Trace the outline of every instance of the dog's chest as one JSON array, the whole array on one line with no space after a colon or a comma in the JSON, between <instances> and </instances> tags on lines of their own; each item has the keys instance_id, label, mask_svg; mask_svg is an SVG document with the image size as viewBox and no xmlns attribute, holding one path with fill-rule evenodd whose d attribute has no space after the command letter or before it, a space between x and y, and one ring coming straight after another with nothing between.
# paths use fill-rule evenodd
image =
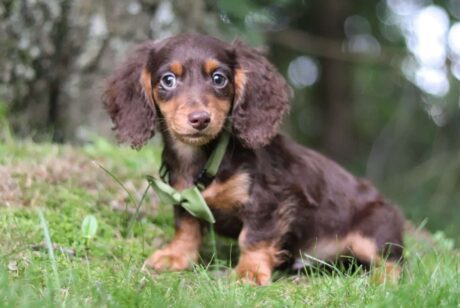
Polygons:
<instances>
[{"instance_id":1,"label":"dog's chest","mask_svg":"<svg viewBox=\"0 0 460 308\"><path fill-rule=\"evenodd\" d=\"M251 181L249 174L245 172L237 172L226 180L224 181L214 180L202 193L203 196L207 204L212 208L227 211L233 210L247 203L249 199L249 193Z\"/></svg>"}]
</instances>

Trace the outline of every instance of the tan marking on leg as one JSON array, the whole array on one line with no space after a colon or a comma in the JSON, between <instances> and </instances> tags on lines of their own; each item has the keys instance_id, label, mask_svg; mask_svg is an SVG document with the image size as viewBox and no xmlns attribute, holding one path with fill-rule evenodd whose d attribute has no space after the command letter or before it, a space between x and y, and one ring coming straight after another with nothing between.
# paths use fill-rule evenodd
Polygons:
<instances>
[{"instance_id":1,"label":"tan marking on leg","mask_svg":"<svg viewBox=\"0 0 460 308\"><path fill-rule=\"evenodd\" d=\"M351 254L361 261L367 262L371 265L372 275L371 280L376 283L386 283L384 282L397 283L401 273L401 266L395 262L383 260L378 253L378 249L375 240L366 237L358 233L351 233L346 238L348 248Z\"/></svg>"},{"instance_id":2,"label":"tan marking on leg","mask_svg":"<svg viewBox=\"0 0 460 308\"><path fill-rule=\"evenodd\" d=\"M199 254L199 250L202 240L200 225L197 219L190 217L182 217L180 220L179 225L174 238L170 244L152 254L145 262L146 265L156 270L161 271L165 270L178 271L187 269L194 263L198 261Z\"/></svg>"},{"instance_id":3,"label":"tan marking on leg","mask_svg":"<svg viewBox=\"0 0 460 308\"><path fill-rule=\"evenodd\" d=\"M358 259L364 262L368 262L369 264L373 264L379 261L380 257L379 258L377 246L374 240L364 236L359 233L353 232L348 235L345 239L346 246L352 255Z\"/></svg>"},{"instance_id":4,"label":"tan marking on leg","mask_svg":"<svg viewBox=\"0 0 460 308\"><path fill-rule=\"evenodd\" d=\"M256 246L246 249L241 252L240 258L235 270L238 276L243 282L261 285L266 285L270 284L272 272L274 268L278 263L277 255L278 251L273 245L260 244Z\"/></svg>"},{"instance_id":5,"label":"tan marking on leg","mask_svg":"<svg viewBox=\"0 0 460 308\"><path fill-rule=\"evenodd\" d=\"M342 238L327 238L319 239L304 251L306 254L323 261L335 261L342 256L352 256L364 262L372 263L378 260L379 258L376 245L372 239L365 237L358 233L353 232Z\"/></svg>"},{"instance_id":6,"label":"tan marking on leg","mask_svg":"<svg viewBox=\"0 0 460 308\"><path fill-rule=\"evenodd\" d=\"M341 256L352 256L363 262L367 263L371 266L373 282L383 283L387 281L394 283L397 282L401 273L401 269L400 265L394 262L383 260L379 254L377 246L374 239L366 237L359 233L353 232L343 238L331 239L323 239L319 240L305 251L306 254L320 260L327 261L335 261ZM302 257L296 260L295 268L301 268L302 265L311 265L312 262L306 257Z\"/></svg>"},{"instance_id":7,"label":"tan marking on leg","mask_svg":"<svg viewBox=\"0 0 460 308\"><path fill-rule=\"evenodd\" d=\"M210 75L220 66L220 62L214 59L210 58L211 59L207 59L204 64L204 70L206 73L206 74Z\"/></svg>"},{"instance_id":8,"label":"tan marking on leg","mask_svg":"<svg viewBox=\"0 0 460 308\"><path fill-rule=\"evenodd\" d=\"M171 72L175 74L177 76L181 76L183 73L183 68L182 64L178 61L173 61L170 66L170 68Z\"/></svg>"},{"instance_id":9,"label":"tan marking on leg","mask_svg":"<svg viewBox=\"0 0 460 308\"><path fill-rule=\"evenodd\" d=\"M246 243L247 235L247 228L245 227L243 227L238 237L238 244L241 251L245 250L247 247Z\"/></svg>"},{"instance_id":10,"label":"tan marking on leg","mask_svg":"<svg viewBox=\"0 0 460 308\"><path fill-rule=\"evenodd\" d=\"M399 281L401 274L402 270L400 265L394 262L388 261L382 261L381 264L377 265L372 269L372 273L371 280L373 283L380 284L388 283L395 284Z\"/></svg>"},{"instance_id":11,"label":"tan marking on leg","mask_svg":"<svg viewBox=\"0 0 460 308\"><path fill-rule=\"evenodd\" d=\"M307 254L317 259L325 261L335 261L342 255L346 252L346 242L342 239L336 238L338 239L326 239L318 240L314 245L307 249L306 254Z\"/></svg>"},{"instance_id":12,"label":"tan marking on leg","mask_svg":"<svg viewBox=\"0 0 460 308\"><path fill-rule=\"evenodd\" d=\"M387 261L385 263L385 268L386 276L387 280L393 283L397 283L399 281L402 271L401 266L395 262Z\"/></svg>"},{"instance_id":13,"label":"tan marking on leg","mask_svg":"<svg viewBox=\"0 0 460 308\"><path fill-rule=\"evenodd\" d=\"M249 199L249 189L251 181L248 173L244 172L238 172L224 182L213 181L202 193L206 202L214 208L229 210L236 206L245 204Z\"/></svg>"}]
</instances>

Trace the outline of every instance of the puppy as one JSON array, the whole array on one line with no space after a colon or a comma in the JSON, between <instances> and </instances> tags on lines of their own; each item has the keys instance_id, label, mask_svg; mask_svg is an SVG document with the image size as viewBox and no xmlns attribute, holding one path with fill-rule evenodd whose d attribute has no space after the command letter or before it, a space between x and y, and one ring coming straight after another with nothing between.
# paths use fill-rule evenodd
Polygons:
<instances>
[{"instance_id":1,"label":"puppy","mask_svg":"<svg viewBox=\"0 0 460 308\"><path fill-rule=\"evenodd\" d=\"M257 51L239 42L229 44L208 36L196 35L181 35L158 41L149 41L139 46L128 59L108 80L104 96L105 108L112 119L119 139L138 149L159 131L164 140L163 164L168 172L170 185L180 191L192 186L214 148L221 133L226 129L231 129L231 138L218 172L201 193L216 218L215 230L220 234L236 238L241 252L236 272L241 279L262 285L269 284L273 269L283 264L290 264L300 268L305 264L299 261L316 259L334 261L341 256L351 256L366 265L383 265L394 278L399 274L398 262L402 257L404 219L400 212L384 199L370 182L355 177L327 158L298 144L278 133L279 125L288 108L288 86L276 69ZM168 245L152 254L145 264L157 270L185 270L198 261L204 223L176 204L174 208L176 233L173 239Z\"/></svg>"}]
</instances>

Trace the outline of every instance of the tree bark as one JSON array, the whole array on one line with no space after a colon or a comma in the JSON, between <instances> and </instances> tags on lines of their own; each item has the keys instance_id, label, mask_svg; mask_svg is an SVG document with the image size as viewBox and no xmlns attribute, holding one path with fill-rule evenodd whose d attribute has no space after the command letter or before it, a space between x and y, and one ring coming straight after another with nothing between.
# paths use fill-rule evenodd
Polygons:
<instances>
[{"instance_id":1,"label":"tree bark","mask_svg":"<svg viewBox=\"0 0 460 308\"><path fill-rule=\"evenodd\" d=\"M321 75L317 85L314 91L314 104L317 109L321 119L321 146L327 154L336 159L343 162L348 160L352 155L354 144L353 140L352 123L353 107L351 95L352 91L352 82L351 69L348 63L328 58L320 58ZM343 26L349 11L349 5L347 1L324 0L315 2L314 10L313 29L314 34L326 38L338 40L344 40L344 34Z\"/></svg>"}]
</instances>

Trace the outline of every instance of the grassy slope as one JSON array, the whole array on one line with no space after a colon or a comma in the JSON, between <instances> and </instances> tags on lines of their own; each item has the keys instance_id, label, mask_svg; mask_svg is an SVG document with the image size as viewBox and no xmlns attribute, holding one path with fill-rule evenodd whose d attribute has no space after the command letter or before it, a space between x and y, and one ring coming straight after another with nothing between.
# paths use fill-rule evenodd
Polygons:
<instances>
[{"instance_id":1,"label":"grassy slope","mask_svg":"<svg viewBox=\"0 0 460 308\"><path fill-rule=\"evenodd\" d=\"M133 220L132 202L128 213L124 208L129 199L125 191L109 176L91 161L95 160L105 166L139 199L145 186L140 175L153 172L158 164L159 151L154 147L146 148L139 152L113 146L101 139L92 145L80 148L12 142L0 143L0 302L5 306L47 306L64 305L68 307L85 305L100 306L172 306L176 307L293 306L309 305L320 306L400 306L433 307L441 305L456 307L460 304L460 284L459 253L452 248L452 242L440 236L433 244L407 237L407 261L401 282L397 285L372 283L371 275L358 270L347 274L335 271L325 274L320 270L296 278L277 273L279 279L269 287L253 287L236 283L228 268L236 253L231 253L231 241L218 245L218 258L210 265L206 262L189 272L154 275L141 271L142 261L154 250L166 242L173 232L171 209L151 206L153 197L149 195L142 206L140 219ZM85 216L90 214L96 215L99 227L96 237L88 243L82 238L80 226ZM48 255L37 209L41 209L47 222L57 258L53 262ZM212 251L209 239L203 253L204 260L211 260ZM53 273L53 265L58 271Z\"/></svg>"}]
</instances>

